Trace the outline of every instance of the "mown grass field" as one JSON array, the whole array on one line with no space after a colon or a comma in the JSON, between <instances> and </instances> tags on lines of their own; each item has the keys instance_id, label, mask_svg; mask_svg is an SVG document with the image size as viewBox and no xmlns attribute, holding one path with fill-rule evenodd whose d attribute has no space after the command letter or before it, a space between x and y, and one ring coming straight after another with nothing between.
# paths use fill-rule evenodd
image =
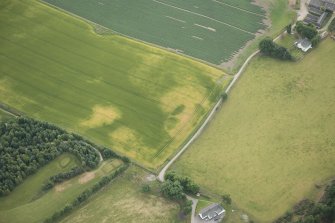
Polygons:
<instances>
[{"instance_id":1,"label":"mown grass field","mask_svg":"<svg viewBox=\"0 0 335 223\"><path fill-rule=\"evenodd\" d=\"M154 186L155 182L148 182L147 178L149 174L138 167L132 166L125 173L110 184L102 191L93 196L88 203L72 213L61 222L64 223L114 222L126 223L133 222L139 222L154 223L159 222L163 223L184 222L178 219L179 206L177 204L162 198L157 192L157 187ZM149 193L145 193L141 191L142 184L151 184L152 191Z\"/></svg>"},{"instance_id":2,"label":"mown grass field","mask_svg":"<svg viewBox=\"0 0 335 223\"><path fill-rule=\"evenodd\" d=\"M173 153L174 153L215 102L219 90L229 82L230 78L223 78L222 85L216 83L218 79L224 77L224 72L206 65L117 35L105 36L96 35L88 24L73 17L35 1L21 0L6 0L0 2L0 64L0 101L22 111L29 116L56 124L68 130L78 133L99 144L110 147L151 168L157 168Z\"/></svg>"},{"instance_id":3,"label":"mown grass field","mask_svg":"<svg viewBox=\"0 0 335 223\"><path fill-rule=\"evenodd\" d=\"M258 57L253 60L234 89L222 108L208 128L174 165L173 169L182 174L190 176L205 189L220 194L229 193L236 205L247 213L258 222L269 222L280 216L297 202L312 193L316 185L334 176L335 172L335 136L335 105L334 101L335 85L334 67L335 47L335 42L329 39L321 43L319 47L307 54L304 59L296 63L288 62L282 62L267 58Z\"/></svg>"},{"instance_id":4,"label":"mown grass field","mask_svg":"<svg viewBox=\"0 0 335 223\"><path fill-rule=\"evenodd\" d=\"M191 0L187 1L171 0L139 0L135 1L127 0L99 0L94 1L88 0L46 0L44 1L61 8L101 25L128 36L171 49L193 57L207 61L214 64L220 64L228 60L241 48L250 40L254 39L257 32L266 28L264 21L266 19L265 12L262 8L245 0L226 1L220 0L215 1L207 0Z\"/></svg>"},{"instance_id":5,"label":"mown grass field","mask_svg":"<svg viewBox=\"0 0 335 223\"><path fill-rule=\"evenodd\" d=\"M10 223L32 223L43 222L43 220L51 216L62 208L68 203L72 202L80 193L89 188L97 182L104 176L109 174L122 164L120 160L104 161L98 169L82 174L56 186L46 193L41 193L41 186L47 181L49 177L53 176L61 172L65 172L78 165L78 160L73 155L65 154L59 157L41 169L35 174L29 177L10 194L10 195L0 198L0 223Z\"/></svg>"}]
</instances>

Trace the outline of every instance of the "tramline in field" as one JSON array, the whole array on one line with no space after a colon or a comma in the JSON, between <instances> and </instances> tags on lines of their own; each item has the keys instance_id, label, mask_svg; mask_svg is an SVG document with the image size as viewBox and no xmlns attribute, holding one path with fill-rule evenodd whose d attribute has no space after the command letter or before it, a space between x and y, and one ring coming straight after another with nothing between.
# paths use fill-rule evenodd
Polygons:
<instances>
[{"instance_id":1,"label":"tramline in field","mask_svg":"<svg viewBox=\"0 0 335 223\"><path fill-rule=\"evenodd\" d=\"M249 1L241 0L235 1L211 0L193 0L189 1L169 0L98 0L94 1L88 0L44 0L48 3L108 28L119 33L173 50L217 65L226 62L250 40L254 39L257 32L266 28L264 21L266 19L264 10Z\"/></svg>"}]
</instances>

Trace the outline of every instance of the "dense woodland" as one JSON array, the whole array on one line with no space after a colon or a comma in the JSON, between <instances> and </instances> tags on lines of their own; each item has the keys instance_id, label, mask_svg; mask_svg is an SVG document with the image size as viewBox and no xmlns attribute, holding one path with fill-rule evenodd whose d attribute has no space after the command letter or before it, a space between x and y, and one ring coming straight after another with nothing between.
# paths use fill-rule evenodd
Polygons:
<instances>
[{"instance_id":1,"label":"dense woodland","mask_svg":"<svg viewBox=\"0 0 335 223\"><path fill-rule=\"evenodd\" d=\"M66 152L73 154L80 160L83 168L88 169L96 167L99 162L99 156L93 145L84 140L79 136L67 132L55 126L45 122L41 122L26 118L18 118L0 124L0 165L1 169L0 176L0 195L6 195L9 193L28 176L36 172L40 167L45 165L63 153ZM61 176L61 177L66 178L66 176Z\"/></svg>"},{"instance_id":2,"label":"dense woodland","mask_svg":"<svg viewBox=\"0 0 335 223\"><path fill-rule=\"evenodd\" d=\"M310 200L306 199L302 201L295 205L292 211L288 212L283 216L275 221L274 223L335 223L335 179L326 189L324 194L319 202L314 202Z\"/></svg>"}]
</instances>

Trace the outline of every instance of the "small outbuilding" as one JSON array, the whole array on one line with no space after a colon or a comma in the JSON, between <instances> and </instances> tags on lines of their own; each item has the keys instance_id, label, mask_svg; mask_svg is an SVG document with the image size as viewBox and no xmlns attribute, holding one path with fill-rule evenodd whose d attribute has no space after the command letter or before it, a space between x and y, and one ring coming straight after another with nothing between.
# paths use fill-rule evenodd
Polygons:
<instances>
[{"instance_id":1,"label":"small outbuilding","mask_svg":"<svg viewBox=\"0 0 335 223\"><path fill-rule=\"evenodd\" d=\"M303 51L303 52L307 52L308 50L312 48L312 43L306 38L302 39L298 40L300 41L295 42L296 47L297 47Z\"/></svg>"},{"instance_id":2,"label":"small outbuilding","mask_svg":"<svg viewBox=\"0 0 335 223\"><path fill-rule=\"evenodd\" d=\"M213 220L221 218L223 218L225 214L225 209L219 204L215 203L205 208L200 211L199 216L202 220L207 221Z\"/></svg>"}]
</instances>

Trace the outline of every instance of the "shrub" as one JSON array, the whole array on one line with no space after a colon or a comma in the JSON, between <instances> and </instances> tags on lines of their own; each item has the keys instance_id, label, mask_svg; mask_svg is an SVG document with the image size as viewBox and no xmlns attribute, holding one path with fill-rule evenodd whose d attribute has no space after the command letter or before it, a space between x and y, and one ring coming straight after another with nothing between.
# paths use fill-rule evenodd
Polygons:
<instances>
[{"instance_id":1,"label":"shrub","mask_svg":"<svg viewBox=\"0 0 335 223\"><path fill-rule=\"evenodd\" d=\"M232 200L229 194L225 194L223 195L222 196L222 202L229 205L231 204Z\"/></svg>"},{"instance_id":2,"label":"shrub","mask_svg":"<svg viewBox=\"0 0 335 223\"><path fill-rule=\"evenodd\" d=\"M151 189L150 185L146 184L145 184L143 185L142 186L142 192L145 192L146 193L151 191Z\"/></svg>"},{"instance_id":3,"label":"shrub","mask_svg":"<svg viewBox=\"0 0 335 223\"><path fill-rule=\"evenodd\" d=\"M182 210L185 215L189 215L187 214L191 213L192 209L192 204L194 203L190 200L186 200L183 204L182 206Z\"/></svg>"},{"instance_id":4,"label":"shrub","mask_svg":"<svg viewBox=\"0 0 335 223\"><path fill-rule=\"evenodd\" d=\"M292 60L293 58L289 51L284 47L280 46L277 44L273 42L273 40L267 37L260 42L259 47L261 53L265 55L283 60Z\"/></svg>"},{"instance_id":5,"label":"shrub","mask_svg":"<svg viewBox=\"0 0 335 223\"><path fill-rule=\"evenodd\" d=\"M179 182L180 184L183 188L183 192L190 194L195 194L199 192L200 188L197 184L196 184L188 177L182 176L178 176L176 173L172 171L173 172L169 172L165 175L165 179L174 182Z\"/></svg>"},{"instance_id":6,"label":"shrub","mask_svg":"<svg viewBox=\"0 0 335 223\"><path fill-rule=\"evenodd\" d=\"M161 192L164 196L174 200L181 200L185 199L185 195L183 193L183 188L180 183L179 181L175 181L167 180L161 186Z\"/></svg>"}]
</instances>

